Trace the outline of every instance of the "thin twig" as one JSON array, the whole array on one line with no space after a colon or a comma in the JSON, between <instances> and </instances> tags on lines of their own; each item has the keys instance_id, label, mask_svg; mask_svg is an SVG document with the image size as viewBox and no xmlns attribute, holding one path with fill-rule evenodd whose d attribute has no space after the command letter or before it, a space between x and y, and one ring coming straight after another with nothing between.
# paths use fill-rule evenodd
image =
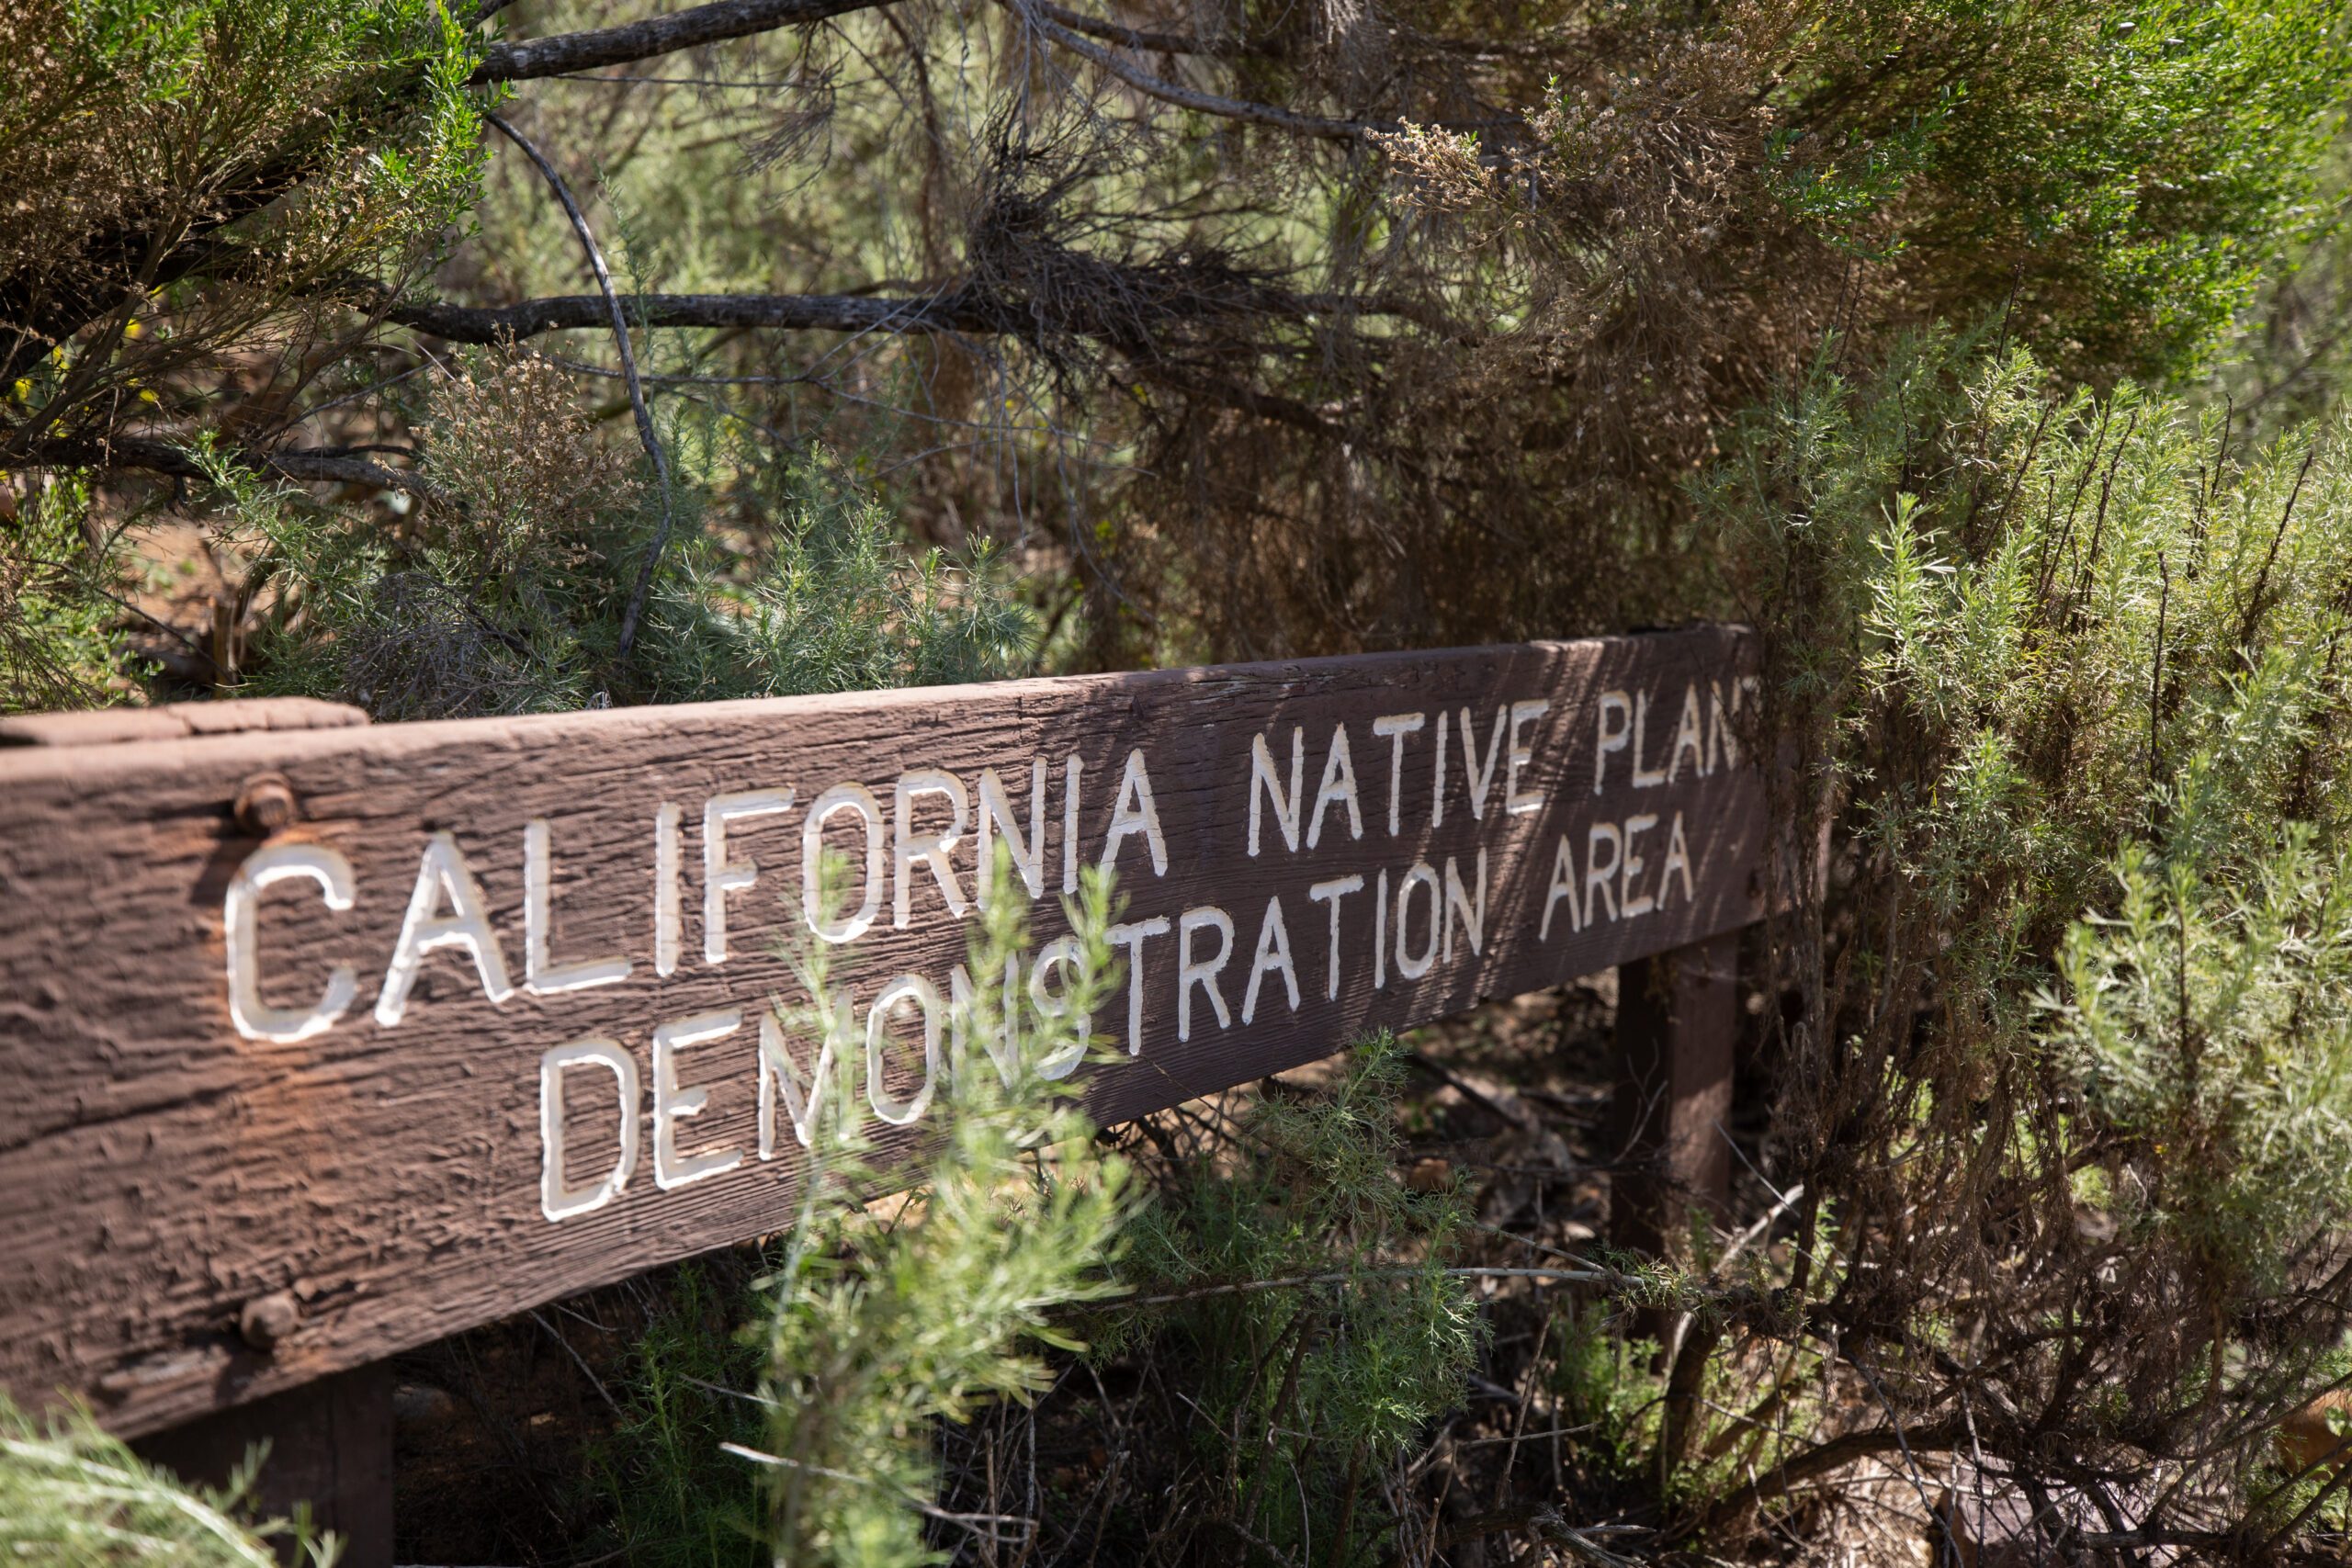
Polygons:
<instances>
[{"instance_id":1,"label":"thin twig","mask_svg":"<svg viewBox=\"0 0 2352 1568\"><path fill-rule=\"evenodd\" d=\"M1125 1304L1145 1306L1267 1290L1366 1280L1420 1278L1426 1271L1415 1269L1356 1272L1339 1272L1247 1281L1134 1299ZM1470 1267L1435 1270L1440 1278L1525 1278L1555 1282L1592 1283L1623 1287L1635 1281L1612 1270L1587 1269L1583 1270Z\"/></svg>"},{"instance_id":2,"label":"thin twig","mask_svg":"<svg viewBox=\"0 0 2352 1568\"><path fill-rule=\"evenodd\" d=\"M1323 138L1350 141L1389 127L1297 113L1276 107L1194 91L1125 64L1112 51L1080 36L1025 0L998 0L1021 21L1148 96L1198 112Z\"/></svg>"},{"instance_id":3,"label":"thin twig","mask_svg":"<svg viewBox=\"0 0 2352 1568\"><path fill-rule=\"evenodd\" d=\"M1862 1361L1849 1353L1842 1353L1842 1359L1862 1374L1889 1416L1890 1426L1908 1472L1908 1477L1923 1506L1940 1529L1956 1562L1966 1562L1950 1519L1935 1506L1910 1446L1899 1416L1875 1376Z\"/></svg>"},{"instance_id":4,"label":"thin twig","mask_svg":"<svg viewBox=\"0 0 2352 1568\"><path fill-rule=\"evenodd\" d=\"M629 655L653 573L673 527L669 465L651 422L636 367L628 326L605 259L581 209L560 174L526 138L498 116L484 109L481 117L515 144L536 166L561 203L588 259L610 313L612 327L639 435L656 469L661 489L662 516L658 531L642 561L619 627L617 656L624 662Z\"/></svg>"},{"instance_id":5,"label":"thin twig","mask_svg":"<svg viewBox=\"0 0 2352 1568\"><path fill-rule=\"evenodd\" d=\"M1773 1208L1736 1235L1709 1270L1710 1278L1719 1277L1725 1267L1744 1249L1768 1232L1774 1224L1801 1200L1805 1190L1804 1182L1794 1184L1785 1194L1778 1194L1780 1200Z\"/></svg>"},{"instance_id":6,"label":"thin twig","mask_svg":"<svg viewBox=\"0 0 2352 1568\"><path fill-rule=\"evenodd\" d=\"M626 1420L626 1416L612 1394L577 1350L560 1331L537 1311L528 1313L532 1320L564 1349L600 1394L616 1417Z\"/></svg>"},{"instance_id":7,"label":"thin twig","mask_svg":"<svg viewBox=\"0 0 2352 1568\"><path fill-rule=\"evenodd\" d=\"M722 1451L763 1464L794 1470L877 1490L892 1490L878 1480L763 1452L728 1440L718 1445ZM984 1524L1031 1524L1035 1522L1023 1516L989 1513L962 1514L947 1511L911 1495L901 1495L899 1501L927 1517L960 1526L974 1534L1000 1540L1006 1539L978 1528Z\"/></svg>"}]
</instances>

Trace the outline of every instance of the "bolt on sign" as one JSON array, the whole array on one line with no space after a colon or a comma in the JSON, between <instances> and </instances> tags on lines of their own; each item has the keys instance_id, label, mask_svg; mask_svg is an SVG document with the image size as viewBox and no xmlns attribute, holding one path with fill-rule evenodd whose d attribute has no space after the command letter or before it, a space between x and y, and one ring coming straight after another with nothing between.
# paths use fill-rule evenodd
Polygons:
<instances>
[{"instance_id":1,"label":"bolt on sign","mask_svg":"<svg viewBox=\"0 0 2352 1568\"><path fill-rule=\"evenodd\" d=\"M1725 931L1758 918L1764 792L1741 744L1755 685L1741 633L1709 628L1602 640L500 719L209 734L0 750L0 1056L11 1085L0 1118L0 1378L21 1403L82 1393L119 1431L144 1432L365 1362L561 1295L788 1225L819 1043L803 1038L789 945L833 947L856 1091L902 1142L921 1136L949 1062L971 916L1001 844L1034 925L1022 985L1050 1011L1076 953L1060 904L1088 865L1115 872L1123 979L1090 1025L1114 1064L1037 1063L1079 1080L1096 1117L1117 1121L1320 1057L1372 1026L1408 1026ZM0 721L0 739L85 740L113 717ZM819 897L827 851L848 865L845 894Z\"/></svg>"}]
</instances>

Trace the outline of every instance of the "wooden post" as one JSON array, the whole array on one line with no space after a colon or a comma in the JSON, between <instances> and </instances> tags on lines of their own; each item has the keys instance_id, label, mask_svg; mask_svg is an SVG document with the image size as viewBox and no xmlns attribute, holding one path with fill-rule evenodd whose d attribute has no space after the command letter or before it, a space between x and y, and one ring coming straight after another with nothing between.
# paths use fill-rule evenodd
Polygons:
<instances>
[{"instance_id":1,"label":"wooden post","mask_svg":"<svg viewBox=\"0 0 2352 1568\"><path fill-rule=\"evenodd\" d=\"M347 1538L338 1568L390 1568L393 1562L393 1378L390 1362L372 1363L148 1436L132 1445L141 1455L195 1483L221 1486L252 1446L267 1441L268 1451L251 1506L260 1517L290 1517L296 1503L310 1503L317 1524ZM278 1541L280 1560L292 1563L288 1541Z\"/></svg>"},{"instance_id":2,"label":"wooden post","mask_svg":"<svg viewBox=\"0 0 2352 1568\"><path fill-rule=\"evenodd\" d=\"M1735 1043L1737 1036L1739 933L1736 931L1619 966L1618 1044L1621 1064L1611 1116L1617 1160L1643 1168L1621 1172L1612 1178L1610 1233L1612 1242L1660 1258L1684 1255L1690 1204L1724 1213L1728 1209L1731 1149L1724 1132L1731 1110Z\"/></svg>"}]
</instances>

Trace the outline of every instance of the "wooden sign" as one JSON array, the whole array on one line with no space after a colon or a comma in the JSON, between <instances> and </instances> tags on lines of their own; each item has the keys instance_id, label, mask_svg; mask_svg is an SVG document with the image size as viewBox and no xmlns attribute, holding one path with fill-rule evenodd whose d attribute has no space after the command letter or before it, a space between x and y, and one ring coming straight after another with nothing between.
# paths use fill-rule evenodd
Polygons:
<instances>
[{"instance_id":1,"label":"wooden sign","mask_svg":"<svg viewBox=\"0 0 2352 1568\"><path fill-rule=\"evenodd\" d=\"M1056 996L1069 961L1059 901L1087 864L1116 871L1125 979L1091 1027L1124 1059L1082 1072L1093 1113L1115 1121L1320 1057L1373 1025L1408 1026L1734 929L1758 917L1763 791L1738 739L1752 687L1736 631L1714 628L1618 639L515 718L19 747L0 752L0 1377L21 1403L82 1393L117 1430L151 1431L665 1262L786 1226L801 1158L791 1085L814 1053L776 1021L797 1011L784 940L831 943L867 1105L908 1139L926 1123L981 867L1003 843L1034 916L1032 961L1012 982ZM828 918L812 870L827 846L848 856L850 892Z\"/></svg>"}]
</instances>

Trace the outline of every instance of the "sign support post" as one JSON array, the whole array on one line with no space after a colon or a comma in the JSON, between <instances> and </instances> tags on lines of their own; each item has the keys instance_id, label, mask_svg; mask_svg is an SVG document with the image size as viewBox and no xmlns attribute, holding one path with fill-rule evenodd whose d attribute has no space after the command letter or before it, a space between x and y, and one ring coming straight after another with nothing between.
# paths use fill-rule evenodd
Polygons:
<instances>
[{"instance_id":1,"label":"sign support post","mask_svg":"<svg viewBox=\"0 0 2352 1568\"><path fill-rule=\"evenodd\" d=\"M1729 1120L1739 1005L1739 934L1736 931L1620 965L1617 1039L1620 1062L1611 1118L1617 1161L1638 1168L1612 1176L1610 1233L1614 1243L1660 1258L1687 1254L1687 1229L1694 1206L1720 1216L1728 1213L1731 1147L1724 1129Z\"/></svg>"},{"instance_id":2,"label":"sign support post","mask_svg":"<svg viewBox=\"0 0 2352 1568\"><path fill-rule=\"evenodd\" d=\"M153 1434L133 1445L142 1458L165 1465L186 1480L218 1487L254 1446L266 1442L267 1451L250 1506L259 1517L289 1517L297 1504L309 1504L318 1529L334 1530L345 1540L337 1568L393 1568L393 1373L390 1361L376 1361ZM294 1565L290 1537L278 1541L280 1560Z\"/></svg>"}]
</instances>

